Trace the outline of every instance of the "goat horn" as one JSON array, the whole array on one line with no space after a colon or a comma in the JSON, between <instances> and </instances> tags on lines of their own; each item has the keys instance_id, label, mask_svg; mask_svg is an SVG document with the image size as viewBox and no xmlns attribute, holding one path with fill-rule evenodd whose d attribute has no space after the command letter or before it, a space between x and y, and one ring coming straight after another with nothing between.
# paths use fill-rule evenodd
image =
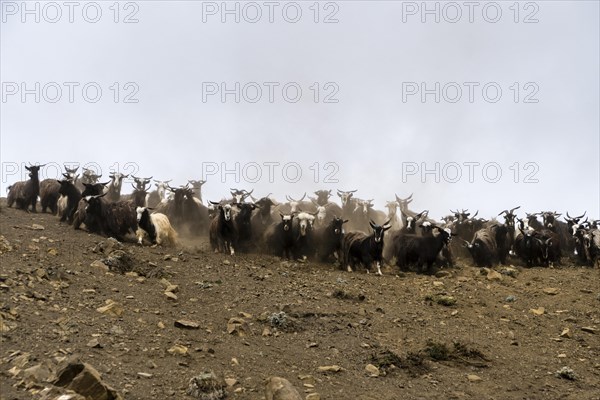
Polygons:
<instances>
[{"instance_id":1,"label":"goat horn","mask_svg":"<svg viewBox=\"0 0 600 400\"><path fill-rule=\"evenodd\" d=\"M515 210L520 209L521 206L517 206L517 207L511 209L510 212L511 214L514 213Z\"/></svg>"},{"instance_id":2,"label":"goat horn","mask_svg":"<svg viewBox=\"0 0 600 400\"><path fill-rule=\"evenodd\" d=\"M509 213L508 210L504 210L497 215L499 216L503 214L508 214Z\"/></svg>"},{"instance_id":3,"label":"goat horn","mask_svg":"<svg viewBox=\"0 0 600 400\"><path fill-rule=\"evenodd\" d=\"M306 192L305 192L301 199L298 201L303 201L306 197Z\"/></svg>"}]
</instances>

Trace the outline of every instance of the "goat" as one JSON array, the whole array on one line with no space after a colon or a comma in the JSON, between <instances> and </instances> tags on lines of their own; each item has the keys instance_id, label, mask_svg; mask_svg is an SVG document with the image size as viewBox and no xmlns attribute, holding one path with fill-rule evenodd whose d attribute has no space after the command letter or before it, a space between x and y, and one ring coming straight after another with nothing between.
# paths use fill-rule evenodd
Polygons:
<instances>
[{"instance_id":1,"label":"goat","mask_svg":"<svg viewBox=\"0 0 600 400\"><path fill-rule=\"evenodd\" d=\"M136 210L132 203L127 201L109 202L102 198L107 195L105 193L98 195L83 197L88 204L85 210L87 217L97 221L100 228L100 232L109 237L115 237L118 241L123 241L126 234L130 232L135 234L138 228L137 221L137 215Z\"/></svg>"},{"instance_id":2,"label":"goat","mask_svg":"<svg viewBox=\"0 0 600 400\"><path fill-rule=\"evenodd\" d=\"M267 228L271 226L275 222L272 216L271 211L272 207L277 205L268 195L264 197L255 201L254 203L257 208L257 212L254 213L251 218L252 230L255 233L256 237L262 237Z\"/></svg>"},{"instance_id":3,"label":"goat","mask_svg":"<svg viewBox=\"0 0 600 400\"><path fill-rule=\"evenodd\" d=\"M239 210L234 217L234 221L237 234L237 241L239 252L249 252L251 249L253 236L251 220L253 210L256 209L256 205L252 203L233 203L232 205L236 207Z\"/></svg>"},{"instance_id":4,"label":"goat","mask_svg":"<svg viewBox=\"0 0 600 400\"><path fill-rule=\"evenodd\" d=\"M508 232L508 241L507 245L509 250L509 254L514 254L514 244L516 231L516 227L515 223L516 215L514 211L520 208L520 205L509 210L507 209L502 211L497 215L499 216L503 215Z\"/></svg>"},{"instance_id":5,"label":"goat","mask_svg":"<svg viewBox=\"0 0 600 400\"><path fill-rule=\"evenodd\" d=\"M387 219L391 221L391 231L399 231L402 227L402 222L397 213L399 205L397 201L387 201L385 206L388 210Z\"/></svg>"},{"instance_id":6,"label":"goat","mask_svg":"<svg viewBox=\"0 0 600 400\"><path fill-rule=\"evenodd\" d=\"M105 183L97 183L93 184L85 183L81 183L84 189L81 195L81 199L79 202L73 218L73 226L76 230L80 229L81 224L84 223L89 232L98 233L102 230L99 223L96 218L88 218L86 210L88 204L87 203L84 198L90 196L101 195L104 191L104 186L110 182ZM79 189L76 184L77 191Z\"/></svg>"},{"instance_id":7,"label":"goat","mask_svg":"<svg viewBox=\"0 0 600 400\"><path fill-rule=\"evenodd\" d=\"M7 197L7 206L10 207L16 202L17 208L29 212L29 208L31 205L31 212L37 213L36 207L37 199L40 192L39 171L46 164L33 166L24 166L29 172L30 180L17 182L9 187L9 191Z\"/></svg>"},{"instance_id":8,"label":"goat","mask_svg":"<svg viewBox=\"0 0 600 400\"><path fill-rule=\"evenodd\" d=\"M478 267L491 267L498 259L497 255L498 251L495 235L493 231L489 229L481 229L476 232L471 242L466 241L466 246L470 253L475 263Z\"/></svg>"},{"instance_id":9,"label":"goat","mask_svg":"<svg viewBox=\"0 0 600 400\"><path fill-rule=\"evenodd\" d=\"M138 242L141 246L143 242L143 237L147 234L152 244L162 245L163 244L174 246L176 245L178 236L177 233L171 225L167 216L161 213L149 213L150 208L144 207L137 207L136 209L138 228L136 234L138 238Z\"/></svg>"},{"instance_id":10,"label":"goat","mask_svg":"<svg viewBox=\"0 0 600 400\"><path fill-rule=\"evenodd\" d=\"M232 188L231 187L230 192L232 196L232 201L231 199L230 203L243 203L249 197L250 197L253 192L253 189L249 192L244 189L240 190Z\"/></svg>"},{"instance_id":11,"label":"goat","mask_svg":"<svg viewBox=\"0 0 600 400\"><path fill-rule=\"evenodd\" d=\"M51 214L56 215L58 210L58 200L60 196L59 192L60 186L56 179L48 179L41 180L40 185L40 203L43 213L46 213L46 210L49 209Z\"/></svg>"},{"instance_id":12,"label":"goat","mask_svg":"<svg viewBox=\"0 0 600 400\"><path fill-rule=\"evenodd\" d=\"M280 257L289 259L293 257L294 244L295 244L293 228L293 222L294 214L285 215L280 212L281 221L277 223L274 223L266 229L263 235L263 240L265 244L265 250L268 252Z\"/></svg>"},{"instance_id":13,"label":"goat","mask_svg":"<svg viewBox=\"0 0 600 400\"><path fill-rule=\"evenodd\" d=\"M352 268L358 263L363 265L369 273L374 263L377 268L377 274L382 275L381 270L382 254L384 242L384 235L387 230L391 228L388 221L382 225L378 225L369 220L369 224L372 229L371 236L359 231L355 231L345 234L342 240L341 253L342 253L341 262L342 268L345 264L349 272L352 272Z\"/></svg>"},{"instance_id":14,"label":"goat","mask_svg":"<svg viewBox=\"0 0 600 400\"><path fill-rule=\"evenodd\" d=\"M342 191L338 189L337 192L338 197L340 197L342 206L341 209L341 218L350 220L352 218L356 204L356 200L352 197L357 190L346 191Z\"/></svg>"},{"instance_id":15,"label":"goat","mask_svg":"<svg viewBox=\"0 0 600 400\"><path fill-rule=\"evenodd\" d=\"M400 233L394 237L395 242L393 246L395 252L396 264L401 270L405 270L411 263L417 263L417 272L423 273L423 266L426 266L426 273L433 273L432 267L442 249L450 243L451 237L455 235L448 228L444 228L437 226L433 226L437 231L437 235L425 236L420 236Z\"/></svg>"},{"instance_id":16,"label":"goat","mask_svg":"<svg viewBox=\"0 0 600 400\"><path fill-rule=\"evenodd\" d=\"M64 222L66 221L69 225L73 223L75 214L77 210L78 204L81 199L81 193L77 188L74 183L68 180L62 180L58 181L59 186L59 194L62 196L60 201L64 201L64 210L59 214L61 215L60 222Z\"/></svg>"},{"instance_id":17,"label":"goat","mask_svg":"<svg viewBox=\"0 0 600 400\"><path fill-rule=\"evenodd\" d=\"M105 190L107 193L107 200L114 202L121 200L121 194L122 182L124 178L128 178L129 175L125 175L121 173L117 172L110 175L111 180L109 184Z\"/></svg>"},{"instance_id":18,"label":"goat","mask_svg":"<svg viewBox=\"0 0 600 400\"><path fill-rule=\"evenodd\" d=\"M193 185L192 186L192 189L197 196L196 196L202 203L202 191L201 193L202 186L207 182L204 180L188 180L189 184Z\"/></svg>"},{"instance_id":19,"label":"goat","mask_svg":"<svg viewBox=\"0 0 600 400\"><path fill-rule=\"evenodd\" d=\"M222 205L215 202L210 202L218 207L219 213L210 223L209 237L210 243L215 253L218 252L228 252L233 256L235 253L235 249L237 246L237 233L232 214L232 206L229 204Z\"/></svg>"},{"instance_id":20,"label":"goat","mask_svg":"<svg viewBox=\"0 0 600 400\"><path fill-rule=\"evenodd\" d=\"M343 226L349 220L343 220L337 217L333 217L333 218L328 225L315 230L315 236L316 250L318 257L321 262L326 262L332 255L337 259L341 259L341 252L342 240L344 235Z\"/></svg>"},{"instance_id":21,"label":"goat","mask_svg":"<svg viewBox=\"0 0 600 400\"><path fill-rule=\"evenodd\" d=\"M294 258L304 260L313 256L315 252L313 237L313 226L315 217L311 214L306 212L300 212L297 216L297 218L293 227L294 241L295 239L293 254L294 252Z\"/></svg>"}]
</instances>

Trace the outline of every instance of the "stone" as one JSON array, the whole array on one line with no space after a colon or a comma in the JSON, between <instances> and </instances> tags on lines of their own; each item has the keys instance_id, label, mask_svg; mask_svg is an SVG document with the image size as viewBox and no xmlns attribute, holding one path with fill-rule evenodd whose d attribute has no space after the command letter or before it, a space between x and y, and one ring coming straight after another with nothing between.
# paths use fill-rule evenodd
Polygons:
<instances>
[{"instance_id":1,"label":"stone","mask_svg":"<svg viewBox=\"0 0 600 400\"><path fill-rule=\"evenodd\" d=\"M544 307L540 307L536 309L530 309L530 312L534 314L535 315L543 315L545 313L545 309Z\"/></svg>"},{"instance_id":2,"label":"stone","mask_svg":"<svg viewBox=\"0 0 600 400\"><path fill-rule=\"evenodd\" d=\"M213 372L204 372L199 375L195 376L190 379L186 393L190 396L204 400L218 400L225 399L227 395L225 382Z\"/></svg>"},{"instance_id":3,"label":"stone","mask_svg":"<svg viewBox=\"0 0 600 400\"><path fill-rule=\"evenodd\" d=\"M297 390L287 379L279 377L271 377L266 380L265 390L265 394L266 400L302 400L301 396Z\"/></svg>"},{"instance_id":4,"label":"stone","mask_svg":"<svg viewBox=\"0 0 600 400\"><path fill-rule=\"evenodd\" d=\"M109 267L99 260L96 260L90 264L90 267L99 269L104 272L108 272L109 271Z\"/></svg>"},{"instance_id":5,"label":"stone","mask_svg":"<svg viewBox=\"0 0 600 400\"><path fill-rule=\"evenodd\" d=\"M224 380L227 386L230 387L231 387L238 383L237 379L233 378L225 378Z\"/></svg>"},{"instance_id":6,"label":"stone","mask_svg":"<svg viewBox=\"0 0 600 400\"><path fill-rule=\"evenodd\" d=\"M372 364L367 364L365 368L365 370L369 375L371 377L378 377L380 374L380 372L379 368Z\"/></svg>"},{"instance_id":7,"label":"stone","mask_svg":"<svg viewBox=\"0 0 600 400\"><path fill-rule=\"evenodd\" d=\"M197 322L189 320L182 319L174 322L174 326L179 328L186 329L199 329L201 325Z\"/></svg>"},{"instance_id":8,"label":"stone","mask_svg":"<svg viewBox=\"0 0 600 400\"><path fill-rule=\"evenodd\" d=\"M120 305L112 300L107 300L106 305L98 308L95 310L103 314L112 316L119 317L123 314L124 310Z\"/></svg>"},{"instance_id":9,"label":"stone","mask_svg":"<svg viewBox=\"0 0 600 400\"><path fill-rule=\"evenodd\" d=\"M187 355L188 353L188 349L187 347L182 345L177 344L167 350L168 352L169 353L175 355Z\"/></svg>"},{"instance_id":10,"label":"stone","mask_svg":"<svg viewBox=\"0 0 600 400\"><path fill-rule=\"evenodd\" d=\"M169 300L177 301L178 299L177 294L176 296L173 292L167 291L165 291L164 294Z\"/></svg>"},{"instance_id":11,"label":"stone","mask_svg":"<svg viewBox=\"0 0 600 400\"><path fill-rule=\"evenodd\" d=\"M561 332L560 337L562 337L571 338L572 336L571 332L569 328L566 328Z\"/></svg>"},{"instance_id":12,"label":"stone","mask_svg":"<svg viewBox=\"0 0 600 400\"><path fill-rule=\"evenodd\" d=\"M477 382L482 380L482 378L477 375L473 374L469 374L468 376L467 374L467 379L471 382Z\"/></svg>"},{"instance_id":13,"label":"stone","mask_svg":"<svg viewBox=\"0 0 600 400\"><path fill-rule=\"evenodd\" d=\"M121 396L116 390L102 382L101 376L96 369L89 364L82 362L75 358L72 358L63 362L58 370L57 377L53 384L57 386L72 390L88 399L95 400L103 400L107 399L122 400Z\"/></svg>"},{"instance_id":14,"label":"stone","mask_svg":"<svg viewBox=\"0 0 600 400\"><path fill-rule=\"evenodd\" d=\"M93 348L103 348L103 346L102 346L97 338L92 338L87 344L88 347Z\"/></svg>"},{"instance_id":15,"label":"stone","mask_svg":"<svg viewBox=\"0 0 600 400\"><path fill-rule=\"evenodd\" d=\"M329 366L319 366L318 369L319 372L339 372L343 370L343 368L337 365L333 365Z\"/></svg>"},{"instance_id":16,"label":"stone","mask_svg":"<svg viewBox=\"0 0 600 400\"><path fill-rule=\"evenodd\" d=\"M227 324L227 331L229 334L236 335L242 337L247 335L248 331L248 326L247 322L243 319L234 317L229 320Z\"/></svg>"},{"instance_id":17,"label":"stone","mask_svg":"<svg viewBox=\"0 0 600 400\"><path fill-rule=\"evenodd\" d=\"M31 229L34 230L44 230L45 228L44 226L37 224L32 224Z\"/></svg>"},{"instance_id":18,"label":"stone","mask_svg":"<svg viewBox=\"0 0 600 400\"><path fill-rule=\"evenodd\" d=\"M492 281L502 281L503 277L499 272L490 269L488 273L487 274L486 279Z\"/></svg>"},{"instance_id":19,"label":"stone","mask_svg":"<svg viewBox=\"0 0 600 400\"><path fill-rule=\"evenodd\" d=\"M596 329L592 327L583 326L585 327L581 327L581 330L588 333L594 334L596 333Z\"/></svg>"},{"instance_id":20,"label":"stone","mask_svg":"<svg viewBox=\"0 0 600 400\"><path fill-rule=\"evenodd\" d=\"M148 378L148 379L152 377L153 375L153 374L142 372L138 372L137 374L139 377Z\"/></svg>"},{"instance_id":21,"label":"stone","mask_svg":"<svg viewBox=\"0 0 600 400\"><path fill-rule=\"evenodd\" d=\"M316 393L309 393L305 398L305 400L321 400L321 398L320 394Z\"/></svg>"},{"instance_id":22,"label":"stone","mask_svg":"<svg viewBox=\"0 0 600 400\"><path fill-rule=\"evenodd\" d=\"M545 294L552 295L557 295L559 293L559 289L557 288L547 287L549 288L544 288L543 291Z\"/></svg>"},{"instance_id":23,"label":"stone","mask_svg":"<svg viewBox=\"0 0 600 400\"><path fill-rule=\"evenodd\" d=\"M26 380L38 383L47 382L54 378L53 372L47 365L43 364L38 364L22 371L20 375Z\"/></svg>"}]
</instances>

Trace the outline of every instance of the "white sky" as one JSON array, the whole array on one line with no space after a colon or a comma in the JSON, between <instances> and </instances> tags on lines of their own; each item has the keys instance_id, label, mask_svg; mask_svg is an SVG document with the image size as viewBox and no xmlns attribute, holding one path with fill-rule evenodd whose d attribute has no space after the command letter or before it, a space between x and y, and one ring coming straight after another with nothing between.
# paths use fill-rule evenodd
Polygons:
<instances>
[{"instance_id":1,"label":"white sky","mask_svg":"<svg viewBox=\"0 0 600 400\"><path fill-rule=\"evenodd\" d=\"M228 2L226 7L239 13L223 14L222 2L162 1L119 2L119 16L112 2L75 2L69 23L69 7L62 2L28 2L28 15L20 2L0 1L2 14L0 59L2 90L0 133L3 195L8 184L23 179L25 162L60 164L67 162L97 165L107 177L110 169L173 180L174 186L201 177L216 166L217 174L208 176L202 197L215 200L227 195L230 187L253 189L258 196L272 192L280 201L287 193L294 197L319 189L358 189L357 197L374 199L379 209L397 193L402 198L414 192L413 209L429 209L431 217L438 218L455 208L480 209L480 215L489 216L520 204L525 211L556 210L600 216L600 113L599 1L573 1L497 2L451 3L427 2L433 13L423 14L422 2L366 1L306 2ZM232 92L221 99L221 83L234 92L239 81L239 104ZM98 102L91 103L95 86L103 90ZM135 88L137 103L122 102ZM438 162L439 184L434 173L422 176L423 169L435 170ZM296 86L303 90L298 102L292 103ZM431 91L422 103L421 83ZM69 102L69 86L63 82L73 82L73 102ZM238 161L239 171L222 176L223 168L234 170ZM92 82L86 101L81 87ZM435 82L439 82L440 101L435 101ZM56 168L47 168L44 175L56 177ZM102 12L97 23L86 22L95 18L97 7ZM253 104L257 85L263 96ZM296 165L301 170L302 178L295 183ZM296 23L285 21L295 19L297 8L303 12ZM52 104L58 86L63 96ZM463 96L452 104L458 86ZM251 23L258 9L262 14L257 23ZM269 85L274 89L273 103L269 101ZM254 184L257 164L262 175ZM326 94L338 102L324 103ZM273 170L273 182L269 183L269 164ZM123 23L127 15L138 23ZM288 84L287 101L281 89ZM473 89L473 102L469 98L469 84ZM326 16L338 23L323 23ZM493 102L498 87L503 93ZM475 173L470 183L469 164ZM318 86L319 102L313 99ZM502 175L494 182L498 168Z\"/></svg>"}]
</instances>

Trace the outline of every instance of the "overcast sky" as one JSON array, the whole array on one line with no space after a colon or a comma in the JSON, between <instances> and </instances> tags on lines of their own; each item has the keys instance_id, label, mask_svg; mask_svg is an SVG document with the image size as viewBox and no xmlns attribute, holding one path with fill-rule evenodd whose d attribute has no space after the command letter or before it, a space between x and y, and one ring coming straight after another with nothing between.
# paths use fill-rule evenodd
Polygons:
<instances>
[{"instance_id":1,"label":"overcast sky","mask_svg":"<svg viewBox=\"0 0 600 400\"><path fill-rule=\"evenodd\" d=\"M100 168L105 177L113 170L172 180L176 186L190 179L207 179L202 197L216 200L228 194L230 187L253 189L258 196L272 192L277 199L322 189L358 190L356 197L373 199L379 209L397 193L402 198L414 192L413 210L428 209L435 219L455 208L479 209L484 217L518 205L527 211L553 210L600 215L599 1L580 1L494 2L453 3L423 2L364 1L306 2L228 2L224 11L222 2L160 1L113 2L29 3L1 1L1 132L2 196L10 183L24 178L23 163L78 163ZM46 168L44 177L56 177L56 168Z\"/></svg>"}]
</instances>

